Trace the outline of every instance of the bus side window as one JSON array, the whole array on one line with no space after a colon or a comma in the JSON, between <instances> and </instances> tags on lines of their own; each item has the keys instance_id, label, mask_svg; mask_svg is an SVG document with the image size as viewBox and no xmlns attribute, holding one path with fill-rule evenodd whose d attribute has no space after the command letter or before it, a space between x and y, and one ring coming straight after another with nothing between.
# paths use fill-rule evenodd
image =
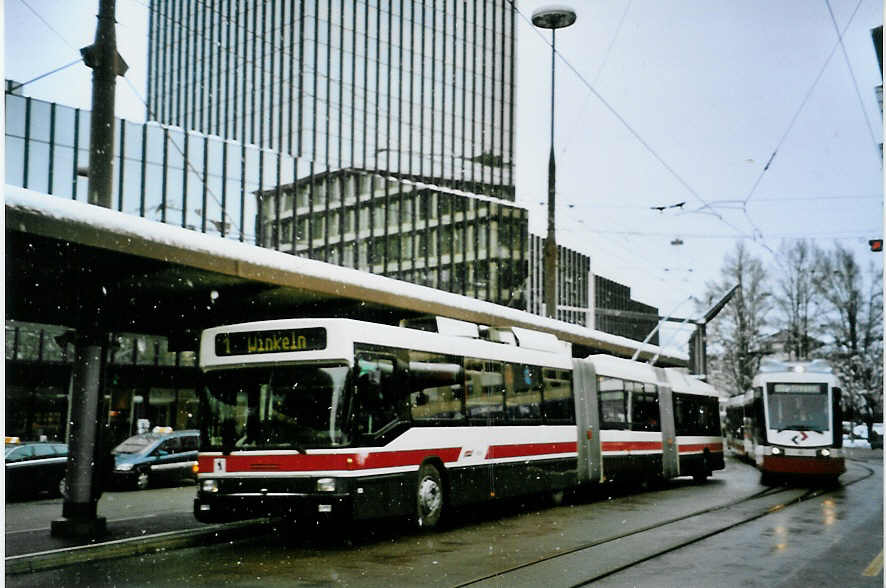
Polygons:
<instances>
[{"instance_id":1,"label":"bus side window","mask_svg":"<svg viewBox=\"0 0 886 588\"><path fill-rule=\"evenodd\" d=\"M631 430L636 431L660 431L658 391L654 385L648 385L644 388L642 384L637 383L635 390L631 394Z\"/></svg>"},{"instance_id":2,"label":"bus side window","mask_svg":"<svg viewBox=\"0 0 886 588\"><path fill-rule=\"evenodd\" d=\"M409 384L408 388L411 416L414 422L464 421L465 417L463 409L464 391L464 371L457 358L441 354L410 351L409 358Z\"/></svg>"},{"instance_id":3,"label":"bus side window","mask_svg":"<svg viewBox=\"0 0 886 588\"><path fill-rule=\"evenodd\" d=\"M542 368L542 413L545 424L575 424L575 408L572 390L572 374L568 371L549 368Z\"/></svg>"},{"instance_id":4,"label":"bus side window","mask_svg":"<svg viewBox=\"0 0 886 588\"><path fill-rule=\"evenodd\" d=\"M692 410L690 399L689 395L674 392L673 397L674 415L675 431L676 435L691 435L695 434L696 424L696 420Z\"/></svg>"},{"instance_id":5,"label":"bus side window","mask_svg":"<svg viewBox=\"0 0 886 588\"><path fill-rule=\"evenodd\" d=\"M627 412L627 394L624 381L618 378L598 377L597 381L601 429L628 429Z\"/></svg>"},{"instance_id":6,"label":"bus side window","mask_svg":"<svg viewBox=\"0 0 886 588\"><path fill-rule=\"evenodd\" d=\"M675 393L674 398L675 427L677 435L720 435L719 406L717 399L712 397Z\"/></svg>"},{"instance_id":7,"label":"bus side window","mask_svg":"<svg viewBox=\"0 0 886 588\"><path fill-rule=\"evenodd\" d=\"M372 435L399 420L399 404L396 399L401 387L397 385L394 361L389 358L373 357L361 355L358 359L356 369L357 403L354 417L358 433L366 435Z\"/></svg>"},{"instance_id":8,"label":"bus side window","mask_svg":"<svg viewBox=\"0 0 886 588\"><path fill-rule=\"evenodd\" d=\"M527 424L541 422L541 397L542 385L540 375L540 368L532 366L514 363L505 363L504 368L504 377L506 392L505 398L507 417L510 423L523 423Z\"/></svg>"},{"instance_id":9,"label":"bus side window","mask_svg":"<svg viewBox=\"0 0 886 588\"><path fill-rule=\"evenodd\" d=\"M466 407L467 415L472 423L480 424L502 423L504 414L504 383L501 363L466 358L465 363L466 387Z\"/></svg>"}]
</instances>

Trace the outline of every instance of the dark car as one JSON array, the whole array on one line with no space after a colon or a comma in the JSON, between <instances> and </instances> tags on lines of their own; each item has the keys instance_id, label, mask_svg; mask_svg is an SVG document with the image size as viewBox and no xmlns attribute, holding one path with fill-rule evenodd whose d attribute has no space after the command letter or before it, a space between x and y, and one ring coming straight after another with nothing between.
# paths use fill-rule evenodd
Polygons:
<instances>
[{"instance_id":1,"label":"dark car","mask_svg":"<svg viewBox=\"0 0 886 588\"><path fill-rule=\"evenodd\" d=\"M156 430L154 432L141 434L128 438L113 449L115 464L113 474L113 481L116 486L139 489L144 489L158 482L172 483L184 480L194 481L196 477L193 466L197 463L197 453L199 442L199 431L195 430L172 431Z\"/></svg>"},{"instance_id":2,"label":"dark car","mask_svg":"<svg viewBox=\"0 0 886 588\"><path fill-rule=\"evenodd\" d=\"M53 497L63 495L64 489L68 449L66 444L53 442L15 442L5 444L5 479L7 496L36 497L41 494L48 494Z\"/></svg>"}]
</instances>

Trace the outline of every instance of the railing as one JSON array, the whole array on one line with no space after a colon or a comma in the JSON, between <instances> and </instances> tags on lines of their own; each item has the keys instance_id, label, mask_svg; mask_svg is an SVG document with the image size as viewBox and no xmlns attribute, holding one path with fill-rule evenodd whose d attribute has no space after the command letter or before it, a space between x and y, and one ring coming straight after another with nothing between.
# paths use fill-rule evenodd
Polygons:
<instances>
[{"instance_id":1,"label":"railing","mask_svg":"<svg viewBox=\"0 0 886 588\"><path fill-rule=\"evenodd\" d=\"M153 123L136 123L116 118L112 207L126 213L236 240L255 243L257 203L255 194L311 174L310 164L275 152ZM61 197L85 201L87 196L90 112L6 93L6 183Z\"/></svg>"}]
</instances>

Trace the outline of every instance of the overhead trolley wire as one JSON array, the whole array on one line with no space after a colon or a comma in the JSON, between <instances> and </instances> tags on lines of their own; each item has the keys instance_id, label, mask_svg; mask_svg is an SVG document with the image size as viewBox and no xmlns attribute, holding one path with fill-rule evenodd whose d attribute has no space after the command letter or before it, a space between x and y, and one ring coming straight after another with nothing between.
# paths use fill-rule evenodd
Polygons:
<instances>
[{"instance_id":1,"label":"overhead trolley wire","mask_svg":"<svg viewBox=\"0 0 886 588\"><path fill-rule=\"evenodd\" d=\"M879 147L867 111L864 106L864 102L861 95L856 77L855 77L843 39L843 35L840 32L829 0L825 0L828 11L835 30L838 36L838 40L847 66L847 69L852 79L856 95L869 132L870 134L875 151L879 155Z\"/></svg>"},{"instance_id":2,"label":"overhead trolley wire","mask_svg":"<svg viewBox=\"0 0 886 588\"><path fill-rule=\"evenodd\" d=\"M13 92L27 85L49 76L53 74L68 68L74 65L82 62L82 58L79 58L74 61L38 76L25 82L20 83L7 89L6 92L9 93Z\"/></svg>"},{"instance_id":3,"label":"overhead trolley wire","mask_svg":"<svg viewBox=\"0 0 886 588\"><path fill-rule=\"evenodd\" d=\"M40 20L62 40L65 44L75 52L79 54L79 49L75 47L56 29L40 14L25 0L20 0L21 3L27 8Z\"/></svg>"},{"instance_id":4,"label":"overhead trolley wire","mask_svg":"<svg viewBox=\"0 0 886 588\"><path fill-rule=\"evenodd\" d=\"M21 4L25 6L29 10L66 45L74 51L78 55L77 59L71 62L29 80L25 82L19 83L7 89L7 93L13 92L27 85L40 80L70 67L78 63L82 62L82 57L79 56L79 49L75 47L35 9L25 0L20 0Z\"/></svg>"},{"instance_id":5,"label":"overhead trolley wire","mask_svg":"<svg viewBox=\"0 0 886 588\"><path fill-rule=\"evenodd\" d=\"M858 0L857 4L845 26L841 34L838 30L838 40L834 45L790 121L785 131L778 141L769 158L759 174L756 180L750 189L744 200L745 206L751 198L752 198L758 187L763 177L769 169L778 151L792 130L800 114L804 108L823 75L837 49L842 43L842 36L848 29L859 9L863 0Z\"/></svg>"},{"instance_id":6,"label":"overhead trolley wire","mask_svg":"<svg viewBox=\"0 0 886 588\"><path fill-rule=\"evenodd\" d=\"M592 83L596 85L607 63L613 48L618 39L624 23L632 5L632 0L628 0L614 34L608 46L602 61L595 74ZM561 155L565 154L573 136L580 125L574 125L570 134L564 142L564 146L561 150ZM586 96L580 109L580 116L584 116L589 96Z\"/></svg>"},{"instance_id":7,"label":"overhead trolley wire","mask_svg":"<svg viewBox=\"0 0 886 588\"><path fill-rule=\"evenodd\" d=\"M703 204L702 209L708 209L712 215L740 235L743 231L728 221L711 207L710 203L706 200L664 159L588 81L560 52L552 48L564 63L588 89L606 108L663 167L694 197ZM531 21L522 13L513 0L508 0L515 10L526 23L531 25ZM551 46L551 42L535 26L531 27L536 33L547 45Z\"/></svg>"}]
</instances>

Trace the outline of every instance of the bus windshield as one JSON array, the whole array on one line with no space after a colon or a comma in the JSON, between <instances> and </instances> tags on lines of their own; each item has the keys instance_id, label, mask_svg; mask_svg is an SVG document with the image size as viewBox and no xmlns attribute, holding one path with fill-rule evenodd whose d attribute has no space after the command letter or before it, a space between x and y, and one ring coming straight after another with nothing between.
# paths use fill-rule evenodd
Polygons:
<instances>
[{"instance_id":1,"label":"bus windshield","mask_svg":"<svg viewBox=\"0 0 886 588\"><path fill-rule=\"evenodd\" d=\"M817 384L771 383L768 387L768 404L769 428L778 430L805 431L823 432L829 430L829 413L827 389L827 384Z\"/></svg>"},{"instance_id":2,"label":"bus windshield","mask_svg":"<svg viewBox=\"0 0 886 588\"><path fill-rule=\"evenodd\" d=\"M212 371L205 374L202 398L204 419L203 445L205 449L226 451L260 449L292 449L303 452L307 448L328 448L348 444L343 428L345 393L349 379L349 368L345 365L279 365L270 367L228 369Z\"/></svg>"}]
</instances>

